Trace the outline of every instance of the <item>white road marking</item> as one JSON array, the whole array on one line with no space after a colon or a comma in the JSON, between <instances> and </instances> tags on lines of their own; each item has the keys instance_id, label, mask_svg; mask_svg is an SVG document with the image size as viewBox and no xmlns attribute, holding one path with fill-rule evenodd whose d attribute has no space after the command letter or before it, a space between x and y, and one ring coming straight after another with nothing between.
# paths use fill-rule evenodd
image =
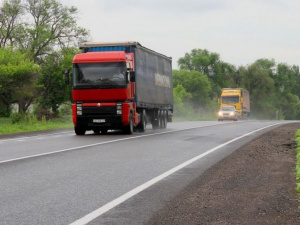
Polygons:
<instances>
[{"instance_id":1,"label":"white road marking","mask_svg":"<svg viewBox=\"0 0 300 225\"><path fill-rule=\"evenodd\" d=\"M69 135L67 134L72 133L72 136L74 132L61 132L61 133L45 134L40 135L28 136L16 138L5 139L1 140L0 138L0 143L3 142L12 141L25 140L31 138L35 138L37 139L49 136L53 136L62 134L66 134Z\"/></svg>"},{"instance_id":2,"label":"white road marking","mask_svg":"<svg viewBox=\"0 0 300 225\"><path fill-rule=\"evenodd\" d=\"M133 136L125 138L118 139L104 142L100 142L92 144L75 147L60 150L44 153L28 156L21 157L7 160L1 161L0 160L0 164L16 161L20 160L33 158L43 156L70 151L91 147L108 144L111 143L123 141L145 137L171 133L189 130L207 127L219 125L217 124L214 124L210 125L195 127L177 130L161 132L157 133L148 134L137 136Z\"/></svg>"},{"instance_id":3,"label":"white road marking","mask_svg":"<svg viewBox=\"0 0 300 225\"><path fill-rule=\"evenodd\" d=\"M222 144L211 149L187 161L156 177L126 193L103 206L88 214L76 221L70 224L71 225L84 225L88 223L102 215L117 206L151 186L165 178L171 175L179 170L200 159L227 145L238 140L257 132L262 130L279 124L280 123L276 123L253 131L246 134L240 136Z\"/></svg>"},{"instance_id":4,"label":"white road marking","mask_svg":"<svg viewBox=\"0 0 300 225\"><path fill-rule=\"evenodd\" d=\"M38 140L41 140L47 138L45 137L39 137L34 139Z\"/></svg>"}]
</instances>

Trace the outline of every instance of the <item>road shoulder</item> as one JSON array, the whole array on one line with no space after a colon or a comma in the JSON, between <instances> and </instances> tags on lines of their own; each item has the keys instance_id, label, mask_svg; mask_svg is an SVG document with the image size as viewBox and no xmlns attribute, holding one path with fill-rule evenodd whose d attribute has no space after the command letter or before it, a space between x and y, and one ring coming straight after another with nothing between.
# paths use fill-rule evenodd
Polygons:
<instances>
[{"instance_id":1,"label":"road shoulder","mask_svg":"<svg viewBox=\"0 0 300 225\"><path fill-rule=\"evenodd\" d=\"M295 146L295 131L300 128L300 123L292 123L280 127L269 132L242 147L213 167L209 169L180 194L167 204L165 208L156 213L147 224L292 224L300 224L300 215L298 197L295 189L296 185L295 168L296 157Z\"/></svg>"}]
</instances>

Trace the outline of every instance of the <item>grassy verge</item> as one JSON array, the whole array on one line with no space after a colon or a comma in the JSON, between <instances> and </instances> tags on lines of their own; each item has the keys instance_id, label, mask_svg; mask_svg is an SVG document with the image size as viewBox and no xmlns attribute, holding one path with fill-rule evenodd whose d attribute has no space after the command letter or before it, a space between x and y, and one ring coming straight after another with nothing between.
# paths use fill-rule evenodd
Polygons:
<instances>
[{"instance_id":1,"label":"grassy verge","mask_svg":"<svg viewBox=\"0 0 300 225\"><path fill-rule=\"evenodd\" d=\"M296 173L297 185L296 189L298 193L298 196L300 196L300 131L299 129L296 133L296 137L297 147L297 156L296 169ZM299 208L300 210L300 205Z\"/></svg>"},{"instance_id":2,"label":"grassy verge","mask_svg":"<svg viewBox=\"0 0 300 225\"><path fill-rule=\"evenodd\" d=\"M38 121L34 119L27 121L22 121L13 124L11 118L5 118L1 117L0 120L0 135L6 134L10 134L26 132L39 131L56 129L65 128L73 128L72 119L70 115L66 115L60 118L51 119L50 121Z\"/></svg>"}]
</instances>

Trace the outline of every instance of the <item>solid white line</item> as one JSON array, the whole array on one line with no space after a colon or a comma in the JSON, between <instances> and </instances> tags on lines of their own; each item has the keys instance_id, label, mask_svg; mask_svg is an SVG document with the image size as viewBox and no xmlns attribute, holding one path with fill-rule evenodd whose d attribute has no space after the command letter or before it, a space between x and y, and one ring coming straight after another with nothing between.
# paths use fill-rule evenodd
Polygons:
<instances>
[{"instance_id":1,"label":"solid white line","mask_svg":"<svg viewBox=\"0 0 300 225\"><path fill-rule=\"evenodd\" d=\"M233 142L250 135L254 133L262 130L279 124L279 123L271 125L270 125L253 131L233 139L220 145L205 152L185 162L162 174L143 184L137 187L114 200L99 208L83 217L76 221L70 224L71 225L83 225L88 223L97 218L108 211L122 203L132 197L144 190L148 188L156 183L169 176L181 169L215 151Z\"/></svg>"}]
</instances>

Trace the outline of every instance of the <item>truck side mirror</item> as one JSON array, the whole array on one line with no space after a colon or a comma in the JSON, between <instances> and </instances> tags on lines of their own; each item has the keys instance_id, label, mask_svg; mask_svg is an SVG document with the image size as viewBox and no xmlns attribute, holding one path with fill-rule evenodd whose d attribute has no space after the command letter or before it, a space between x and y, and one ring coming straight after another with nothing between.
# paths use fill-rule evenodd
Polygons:
<instances>
[{"instance_id":1,"label":"truck side mirror","mask_svg":"<svg viewBox=\"0 0 300 225\"><path fill-rule=\"evenodd\" d=\"M242 96L240 100L241 102L242 103L243 103L243 99Z\"/></svg>"},{"instance_id":2,"label":"truck side mirror","mask_svg":"<svg viewBox=\"0 0 300 225\"><path fill-rule=\"evenodd\" d=\"M69 69L65 69L65 84L68 85L70 84L69 71Z\"/></svg>"},{"instance_id":3,"label":"truck side mirror","mask_svg":"<svg viewBox=\"0 0 300 225\"><path fill-rule=\"evenodd\" d=\"M135 73L136 72L132 71L130 73L130 82L135 82Z\"/></svg>"}]
</instances>

